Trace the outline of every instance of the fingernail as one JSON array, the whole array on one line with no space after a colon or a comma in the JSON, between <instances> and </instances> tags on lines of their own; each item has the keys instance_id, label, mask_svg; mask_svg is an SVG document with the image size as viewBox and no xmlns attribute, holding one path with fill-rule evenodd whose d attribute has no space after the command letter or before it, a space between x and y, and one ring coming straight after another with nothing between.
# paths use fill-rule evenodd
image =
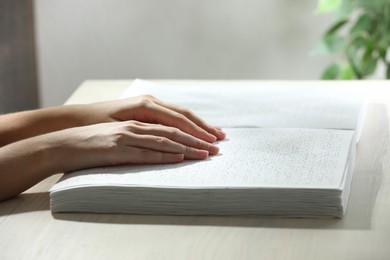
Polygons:
<instances>
[{"instance_id":1,"label":"fingernail","mask_svg":"<svg viewBox=\"0 0 390 260\"><path fill-rule=\"evenodd\" d=\"M220 140L225 138L226 137L226 133L221 130L217 130L218 138L219 140L220 138Z\"/></svg>"},{"instance_id":2,"label":"fingernail","mask_svg":"<svg viewBox=\"0 0 390 260\"><path fill-rule=\"evenodd\" d=\"M205 150L198 150L196 153L197 158L200 159L204 159L208 158L209 154L209 152Z\"/></svg>"},{"instance_id":3,"label":"fingernail","mask_svg":"<svg viewBox=\"0 0 390 260\"><path fill-rule=\"evenodd\" d=\"M219 153L219 147L215 146L216 145L211 145L209 150L210 154L215 155Z\"/></svg>"},{"instance_id":4,"label":"fingernail","mask_svg":"<svg viewBox=\"0 0 390 260\"><path fill-rule=\"evenodd\" d=\"M209 138L209 140L207 141L211 142L215 142L217 139L217 137L211 134L207 133Z\"/></svg>"}]
</instances>

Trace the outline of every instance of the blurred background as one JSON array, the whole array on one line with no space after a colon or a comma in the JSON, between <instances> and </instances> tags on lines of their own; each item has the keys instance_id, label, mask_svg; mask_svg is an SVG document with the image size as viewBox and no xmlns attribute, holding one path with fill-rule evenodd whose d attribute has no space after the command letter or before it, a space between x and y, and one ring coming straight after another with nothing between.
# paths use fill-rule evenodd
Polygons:
<instances>
[{"instance_id":1,"label":"blurred background","mask_svg":"<svg viewBox=\"0 0 390 260\"><path fill-rule=\"evenodd\" d=\"M331 21L331 16L315 16L317 1L297 0L293 1L285 0L262 1L258 0L99 0L92 1L72 0L37 0L33 1L13 0L0 0L0 108L2 113L39 107L61 105L85 79L131 79L135 78L154 79L278 79L297 80L318 79L325 66L329 63L329 59L321 57L312 57L310 53Z\"/></svg>"}]
</instances>

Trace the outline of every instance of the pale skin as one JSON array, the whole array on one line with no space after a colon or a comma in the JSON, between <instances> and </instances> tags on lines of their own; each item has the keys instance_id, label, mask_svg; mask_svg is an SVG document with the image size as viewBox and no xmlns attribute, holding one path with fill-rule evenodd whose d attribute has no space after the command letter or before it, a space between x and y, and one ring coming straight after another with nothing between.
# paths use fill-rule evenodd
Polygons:
<instances>
[{"instance_id":1,"label":"pale skin","mask_svg":"<svg viewBox=\"0 0 390 260\"><path fill-rule=\"evenodd\" d=\"M151 96L142 96L133 98L82 105L72 105L35 110L4 115L0 116L0 201L14 197L42 180L54 174L73 171L85 168L113 165L133 164L179 163L185 159L204 159L219 152L219 148L212 143L225 138L225 134L221 129L209 125L190 111L186 109L160 100Z\"/></svg>"}]
</instances>

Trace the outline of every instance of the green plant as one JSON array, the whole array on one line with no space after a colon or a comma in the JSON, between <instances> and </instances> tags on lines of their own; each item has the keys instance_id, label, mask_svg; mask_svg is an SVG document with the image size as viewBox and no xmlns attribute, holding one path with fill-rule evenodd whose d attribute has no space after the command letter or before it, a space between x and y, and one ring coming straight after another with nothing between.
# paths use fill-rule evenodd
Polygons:
<instances>
[{"instance_id":1,"label":"green plant","mask_svg":"<svg viewBox=\"0 0 390 260\"><path fill-rule=\"evenodd\" d=\"M385 66L385 78L390 79L390 62L389 58L390 54L390 0L319 0L317 11L318 14L331 13L335 14L335 21L323 35L319 43L314 50L315 54L330 55L335 56L336 61L328 66L324 71L321 77L323 79L362 79L371 75L377 70L378 66Z\"/></svg>"}]
</instances>

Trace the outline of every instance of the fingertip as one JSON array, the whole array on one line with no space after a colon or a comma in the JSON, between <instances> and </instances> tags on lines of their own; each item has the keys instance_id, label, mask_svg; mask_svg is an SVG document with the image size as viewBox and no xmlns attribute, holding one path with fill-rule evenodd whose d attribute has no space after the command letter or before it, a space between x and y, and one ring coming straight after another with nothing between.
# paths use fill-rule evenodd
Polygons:
<instances>
[{"instance_id":1,"label":"fingertip","mask_svg":"<svg viewBox=\"0 0 390 260\"><path fill-rule=\"evenodd\" d=\"M209 150L209 151L211 155L215 155L219 153L219 147L218 147L214 145L212 145Z\"/></svg>"},{"instance_id":2,"label":"fingertip","mask_svg":"<svg viewBox=\"0 0 390 260\"><path fill-rule=\"evenodd\" d=\"M215 142L215 141L224 139L226 136L226 135L222 130L221 128L209 125L206 126L208 127L204 129L208 130L206 131L215 137L213 141L210 142Z\"/></svg>"},{"instance_id":3,"label":"fingertip","mask_svg":"<svg viewBox=\"0 0 390 260\"><path fill-rule=\"evenodd\" d=\"M222 140L226 138L226 134L222 129L222 128L214 126L210 126L209 124L207 131L208 129L208 132L212 134L216 139L214 141L218 140Z\"/></svg>"},{"instance_id":4,"label":"fingertip","mask_svg":"<svg viewBox=\"0 0 390 260\"><path fill-rule=\"evenodd\" d=\"M197 153L199 159L202 159L200 160L208 158L209 154L209 152L205 150L199 150Z\"/></svg>"},{"instance_id":5,"label":"fingertip","mask_svg":"<svg viewBox=\"0 0 390 260\"><path fill-rule=\"evenodd\" d=\"M200 133L197 137L207 142L212 143L216 141L217 139L218 138L214 135L202 129Z\"/></svg>"},{"instance_id":6,"label":"fingertip","mask_svg":"<svg viewBox=\"0 0 390 260\"><path fill-rule=\"evenodd\" d=\"M208 158L209 156L209 151L205 150L196 149L196 148L187 147L187 152L185 154L185 159L192 160L203 160Z\"/></svg>"},{"instance_id":7,"label":"fingertip","mask_svg":"<svg viewBox=\"0 0 390 260\"><path fill-rule=\"evenodd\" d=\"M214 135L213 134L209 134L210 142L214 142L217 141L218 138Z\"/></svg>"},{"instance_id":8,"label":"fingertip","mask_svg":"<svg viewBox=\"0 0 390 260\"><path fill-rule=\"evenodd\" d=\"M217 129L217 138L218 140L222 140L226 138L226 133L219 129Z\"/></svg>"}]
</instances>

